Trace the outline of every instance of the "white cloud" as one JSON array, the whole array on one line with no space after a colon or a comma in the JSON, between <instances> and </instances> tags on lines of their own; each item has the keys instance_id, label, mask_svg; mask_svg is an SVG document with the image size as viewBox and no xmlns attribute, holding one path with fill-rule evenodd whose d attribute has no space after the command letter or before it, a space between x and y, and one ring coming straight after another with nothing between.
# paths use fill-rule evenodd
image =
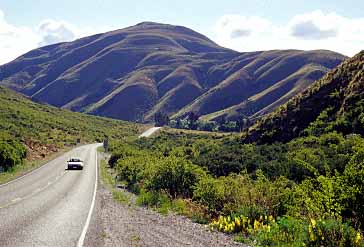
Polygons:
<instances>
[{"instance_id":1,"label":"white cloud","mask_svg":"<svg viewBox=\"0 0 364 247\"><path fill-rule=\"evenodd\" d=\"M37 47L37 43L40 41L38 35L33 32L34 31L27 27L20 27L14 26L6 22L4 14L0 9L0 41L1 39L0 46L0 64L7 62L28 51Z\"/></svg>"},{"instance_id":2,"label":"white cloud","mask_svg":"<svg viewBox=\"0 0 364 247\"><path fill-rule=\"evenodd\" d=\"M43 46L57 43L67 41L71 41L77 38L79 32L76 27L75 27L70 24L63 21L57 21L50 19L41 22L38 26L37 31L42 38L41 42L39 42L39 46Z\"/></svg>"},{"instance_id":3,"label":"white cloud","mask_svg":"<svg viewBox=\"0 0 364 247\"><path fill-rule=\"evenodd\" d=\"M234 39L242 37L246 37L250 36L254 34L263 33L267 31L271 27L271 23L267 20L263 18L254 16L248 17L236 15L225 15L220 18L215 27L217 33L218 33L222 36L227 36L232 39Z\"/></svg>"},{"instance_id":4,"label":"white cloud","mask_svg":"<svg viewBox=\"0 0 364 247\"><path fill-rule=\"evenodd\" d=\"M317 40L326 39L338 36L338 32L342 24L346 19L334 13L330 13L326 15L321 11L315 11L313 12L295 16L291 21L289 25L290 27L292 36L293 36L299 39L312 40Z\"/></svg>"},{"instance_id":5,"label":"white cloud","mask_svg":"<svg viewBox=\"0 0 364 247\"><path fill-rule=\"evenodd\" d=\"M322 29L312 21L308 19L308 21L301 22L296 24L292 27L292 31L291 33L294 37L304 39L311 40L315 40L326 39L332 37L336 37L338 32L334 29Z\"/></svg>"},{"instance_id":6,"label":"white cloud","mask_svg":"<svg viewBox=\"0 0 364 247\"><path fill-rule=\"evenodd\" d=\"M16 26L8 23L2 10L0 8L0 65L11 61L17 57L29 51L38 47L66 41L71 41L81 37L105 31L110 30L110 27L103 27L96 29L88 27L80 29L71 24L61 20L56 20L48 19L41 21L37 27L26 27Z\"/></svg>"},{"instance_id":7,"label":"white cloud","mask_svg":"<svg viewBox=\"0 0 364 247\"><path fill-rule=\"evenodd\" d=\"M300 49L304 50L325 49L336 51L350 56L354 55L364 49L364 18L349 18L333 13L325 13L321 11L316 11L294 16L284 24L275 24L270 20L265 18L234 15L225 15L220 18L215 25L214 30L216 41L221 45L241 51L251 51L275 49Z\"/></svg>"}]
</instances>

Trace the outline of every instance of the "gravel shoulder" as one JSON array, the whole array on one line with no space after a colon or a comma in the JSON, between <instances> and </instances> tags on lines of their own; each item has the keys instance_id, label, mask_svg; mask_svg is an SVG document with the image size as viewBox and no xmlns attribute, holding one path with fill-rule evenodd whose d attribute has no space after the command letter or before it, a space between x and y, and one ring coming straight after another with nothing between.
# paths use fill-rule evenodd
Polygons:
<instances>
[{"instance_id":1,"label":"gravel shoulder","mask_svg":"<svg viewBox=\"0 0 364 247\"><path fill-rule=\"evenodd\" d=\"M233 241L232 237L218 232L213 232L205 225L194 223L189 219L185 217L173 214L165 216L146 208L136 206L132 203L121 203L114 200L112 193L100 180L97 193L97 199L90 227L86 236L84 246L118 246L122 247L127 246L162 246L166 247L171 246L175 247L184 246L246 246Z\"/></svg>"}]
</instances>

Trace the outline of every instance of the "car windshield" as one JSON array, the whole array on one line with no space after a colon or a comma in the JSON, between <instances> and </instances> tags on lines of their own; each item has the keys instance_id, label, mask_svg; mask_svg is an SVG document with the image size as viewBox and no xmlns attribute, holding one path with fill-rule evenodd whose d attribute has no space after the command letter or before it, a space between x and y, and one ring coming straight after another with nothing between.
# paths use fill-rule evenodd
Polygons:
<instances>
[{"instance_id":1,"label":"car windshield","mask_svg":"<svg viewBox=\"0 0 364 247\"><path fill-rule=\"evenodd\" d=\"M68 161L72 162L80 162L82 160L73 158Z\"/></svg>"}]
</instances>

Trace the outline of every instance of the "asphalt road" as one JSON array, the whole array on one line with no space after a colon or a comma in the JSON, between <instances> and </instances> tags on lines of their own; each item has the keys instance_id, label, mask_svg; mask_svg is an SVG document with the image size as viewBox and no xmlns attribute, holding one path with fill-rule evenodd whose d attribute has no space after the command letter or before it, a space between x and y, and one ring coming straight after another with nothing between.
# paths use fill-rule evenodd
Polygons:
<instances>
[{"instance_id":1,"label":"asphalt road","mask_svg":"<svg viewBox=\"0 0 364 247\"><path fill-rule=\"evenodd\" d=\"M160 129L162 128L160 127L153 127L147 130L139 136L139 138L144 137L149 137L153 134Z\"/></svg>"},{"instance_id":2,"label":"asphalt road","mask_svg":"<svg viewBox=\"0 0 364 247\"><path fill-rule=\"evenodd\" d=\"M0 185L0 246L21 246L28 247L35 246L39 247L44 246L82 246L83 239L87 231L87 227L92 214L94 203L97 175L97 147L102 144L92 144L83 146L76 148L27 175L4 185ZM84 167L83 171L76 170L66 171L66 161L71 157L80 157L84 162Z\"/></svg>"}]
</instances>

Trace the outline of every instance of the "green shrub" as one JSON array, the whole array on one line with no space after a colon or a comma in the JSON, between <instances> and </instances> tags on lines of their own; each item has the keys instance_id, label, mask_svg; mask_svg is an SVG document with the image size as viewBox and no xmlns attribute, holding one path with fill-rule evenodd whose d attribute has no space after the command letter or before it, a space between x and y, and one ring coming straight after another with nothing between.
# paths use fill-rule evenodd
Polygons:
<instances>
[{"instance_id":1,"label":"green shrub","mask_svg":"<svg viewBox=\"0 0 364 247\"><path fill-rule=\"evenodd\" d=\"M214 178L210 177L200 180L195 187L194 194L194 199L198 201L202 204L208 207L209 211L213 213L221 212L226 215L236 212L240 212L243 208L248 209L260 208L260 209L268 214L277 215L287 212L285 207L290 198L291 191L290 187L292 182L285 178L279 178L274 181L270 181L265 178L260 170L256 175L257 176L256 180L251 179L248 174L236 175L232 175L225 177Z\"/></svg>"},{"instance_id":2,"label":"green shrub","mask_svg":"<svg viewBox=\"0 0 364 247\"><path fill-rule=\"evenodd\" d=\"M165 158L160 159L154 164L149 167L149 174L147 175L146 186L147 189L157 191L166 191L171 197L175 198L179 196L186 197L191 197L193 193L193 188L196 183L206 175L206 172L198 166L194 165L189 161L182 157L169 156Z\"/></svg>"},{"instance_id":3,"label":"green shrub","mask_svg":"<svg viewBox=\"0 0 364 247\"><path fill-rule=\"evenodd\" d=\"M324 246L329 246L333 247L340 246L363 246L362 234L350 226L337 220L332 218L324 220L307 219L303 220L290 217L284 217L280 219L268 229L268 228L263 229L257 233L256 238L260 246L313 246L317 247Z\"/></svg>"},{"instance_id":4,"label":"green shrub","mask_svg":"<svg viewBox=\"0 0 364 247\"><path fill-rule=\"evenodd\" d=\"M280 219L275 223L273 223L269 229L264 229L256 234L256 238L259 243L259 245L264 246L307 246L303 244L309 243L308 224L301 220L289 217L285 217Z\"/></svg>"},{"instance_id":5,"label":"green shrub","mask_svg":"<svg viewBox=\"0 0 364 247\"><path fill-rule=\"evenodd\" d=\"M140 154L141 155L129 156L128 156L122 159L119 159L116 164L116 168L118 179L118 180L126 182L129 188L130 187L141 181L143 178L143 174L142 174L147 168L147 167L150 163L150 159L144 155Z\"/></svg>"},{"instance_id":6,"label":"green shrub","mask_svg":"<svg viewBox=\"0 0 364 247\"><path fill-rule=\"evenodd\" d=\"M361 240L362 237L360 232L357 231L346 223L342 223L335 219L331 218L332 219L320 220L315 220L311 219L309 226L309 233L310 237L309 240L310 246L363 246L363 242Z\"/></svg>"},{"instance_id":7,"label":"green shrub","mask_svg":"<svg viewBox=\"0 0 364 247\"><path fill-rule=\"evenodd\" d=\"M149 191L141 190L136 202L138 206L155 207L157 208L166 207L166 204L170 206L171 205L171 201L170 199L165 193L153 191Z\"/></svg>"},{"instance_id":8,"label":"green shrub","mask_svg":"<svg viewBox=\"0 0 364 247\"><path fill-rule=\"evenodd\" d=\"M343 205L345 206L344 217L351 218L355 225L360 228L364 230L364 148L360 147L347 165L343 174L339 179L341 179L340 187L341 187L343 192L341 197L343 198Z\"/></svg>"},{"instance_id":9,"label":"green shrub","mask_svg":"<svg viewBox=\"0 0 364 247\"><path fill-rule=\"evenodd\" d=\"M358 135L345 136L339 133L333 132L317 136L300 137L286 144L276 143L268 145L241 144L238 138L231 137L217 138L208 138L185 134L162 134L154 138L135 141L119 154L114 154L117 158L116 167L120 179L128 182L130 189L134 186L142 191L139 200L142 205L157 206L162 213L174 208L176 212L188 211L187 215L199 221L221 215L233 218L243 215L250 220L250 226L241 238L253 245L262 246L341 246L361 246L361 235L358 231L363 230L364 180L364 139ZM183 200L204 209L194 216L194 207L183 207ZM270 224L260 221L260 217L267 215L279 220ZM235 233L238 226L232 229L233 221L227 222L226 233ZM310 219L316 219L316 228L310 230ZM173 204L176 197L180 204ZM203 169L207 169L211 174L207 175ZM323 222L317 219L328 219ZM313 233L315 238L310 239ZM260 229L258 225L265 229Z\"/></svg>"},{"instance_id":10,"label":"green shrub","mask_svg":"<svg viewBox=\"0 0 364 247\"><path fill-rule=\"evenodd\" d=\"M330 177L320 176L316 179L308 179L304 180L301 184L295 187L293 194L294 197L289 206L289 214L296 216L312 217L317 218L334 217L341 218L341 213L344 209L342 201L343 201L342 194L342 189L336 177Z\"/></svg>"},{"instance_id":11,"label":"green shrub","mask_svg":"<svg viewBox=\"0 0 364 247\"><path fill-rule=\"evenodd\" d=\"M23 160L26 156L26 151L25 147L21 144L14 141L0 141L0 167L2 167L4 171L7 171L11 169L15 166L21 164L22 164Z\"/></svg>"},{"instance_id":12,"label":"green shrub","mask_svg":"<svg viewBox=\"0 0 364 247\"><path fill-rule=\"evenodd\" d=\"M109 159L108 163L111 168L114 168L118 160L123 159L127 157L133 156L137 156L138 155L138 151L128 145L120 145L116 148L115 146L114 149L116 149L111 155L110 159Z\"/></svg>"},{"instance_id":13,"label":"green shrub","mask_svg":"<svg viewBox=\"0 0 364 247\"><path fill-rule=\"evenodd\" d=\"M202 179L196 184L193 196L195 200L199 201L202 204L208 207L209 212L214 212L222 210L224 206L224 187L222 181L208 176Z\"/></svg>"}]
</instances>

